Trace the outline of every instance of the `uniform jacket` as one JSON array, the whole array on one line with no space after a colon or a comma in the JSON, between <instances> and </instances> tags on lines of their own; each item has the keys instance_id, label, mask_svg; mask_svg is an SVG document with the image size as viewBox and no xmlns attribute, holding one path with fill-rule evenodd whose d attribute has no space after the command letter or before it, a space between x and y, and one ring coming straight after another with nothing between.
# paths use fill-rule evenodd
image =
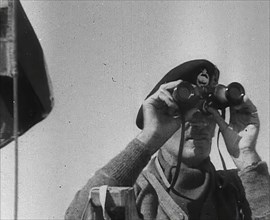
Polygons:
<instances>
[{"instance_id":1,"label":"uniform jacket","mask_svg":"<svg viewBox=\"0 0 270 220\"><path fill-rule=\"evenodd\" d=\"M176 203L168 193L152 159L146 169L144 169L152 156L147 151L143 143L136 139L133 139L126 148L106 165L95 173L95 174L82 189L78 191L66 212L65 219L81 219L83 213L88 202L88 198L91 188L102 185L117 186L133 186L135 194L138 213L143 220L174 220L189 219L188 214L181 205ZM270 219L270 194L269 190L270 184L270 180L267 166L265 162L258 162L260 163L251 165L241 172L237 170L217 171L212 165L211 170L211 184L205 200L200 208L199 219L216 220L261 219L259 220Z\"/></svg>"}]
</instances>

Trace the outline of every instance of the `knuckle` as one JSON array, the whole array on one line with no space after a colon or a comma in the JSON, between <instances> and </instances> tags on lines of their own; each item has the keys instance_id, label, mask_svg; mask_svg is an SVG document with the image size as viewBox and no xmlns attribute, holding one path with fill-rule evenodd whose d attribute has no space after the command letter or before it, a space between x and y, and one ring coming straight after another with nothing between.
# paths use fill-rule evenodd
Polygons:
<instances>
[{"instance_id":1,"label":"knuckle","mask_svg":"<svg viewBox=\"0 0 270 220\"><path fill-rule=\"evenodd\" d=\"M163 87L163 89L160 89L160 93L164 95L166 95L166 91Z\"/></svg>"},{"instance_id":2,"label":"knuckle","mask_svg":"<svg viewBox=\"0 0 270 220\"><path fill-rule=\"evenodd\" d=\"M158 94L158 97L163 100L164 98L164 94L161 90Z\"/></svg>"},{"instance_id":3,"label":"knuckle","mask_svg":"<svg viewBox=\"0 0 270 220\"><path fill-rule=\"evenodd\" d=\"M161 90L165 89L166 85L167 84L161 84L159 88Z\"/></svg>"}]
</instances>

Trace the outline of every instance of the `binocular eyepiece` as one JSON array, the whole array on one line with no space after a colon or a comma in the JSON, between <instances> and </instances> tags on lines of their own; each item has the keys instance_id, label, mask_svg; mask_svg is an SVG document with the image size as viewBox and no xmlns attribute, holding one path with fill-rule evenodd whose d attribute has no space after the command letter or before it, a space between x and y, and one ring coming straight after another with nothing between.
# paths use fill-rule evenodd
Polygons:
<instances>
[{"instance_id":1,"label":"binocular eyepiece","mask_svg":"<svg viewBox=\"0 0 270 220\"><path fill-rule=\"evenodd\" d=\"M207 108L212 107L218 109L225 109L226 107L238 105L243 102L243 98L245 94L245 90L241 84L237 82L233 82L226 86L219 84L214 87L199 87L192 84L186 81L183 81L175 88L172 94L174 100L178 105L181 111L185 111L194 107L198 108L207 114Z\"/></svg>"}]
</instances>

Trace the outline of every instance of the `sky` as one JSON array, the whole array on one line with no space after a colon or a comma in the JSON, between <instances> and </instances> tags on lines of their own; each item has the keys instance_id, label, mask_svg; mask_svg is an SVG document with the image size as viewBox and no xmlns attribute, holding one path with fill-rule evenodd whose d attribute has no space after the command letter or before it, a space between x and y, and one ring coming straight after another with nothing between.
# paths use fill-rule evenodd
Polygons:
<instances>
[{"instance_id":1,"label":"sky","mask_svg":"<svg viewBox=\"0 0 270 220\"><path fill-rule=\"evenodd\" d=\"M65 211L76 193L98 169L124 148L140 132L135 124L136 114L143 100L156 83L171 69L188 60L201 58L210 60L221 70L220 83L227 85L232 81L240 82L244 87L248 96L258 108L261 124L260 134L257 143L257 150L263 159L269 164L269 1L101 1L21 0L22 4L43 48L49 73L52 83L55 102L54 108L48 117L19 138L19 219L63 219ZM13 219L14 175L14 144L12 143L1 149L1 200L0 219ZM222 168L214 140L211 155L211 159L218 170ZM235 168L226 151L222 138L220 138L220 146L229 168Z\"/></svg>"}]
</instances>

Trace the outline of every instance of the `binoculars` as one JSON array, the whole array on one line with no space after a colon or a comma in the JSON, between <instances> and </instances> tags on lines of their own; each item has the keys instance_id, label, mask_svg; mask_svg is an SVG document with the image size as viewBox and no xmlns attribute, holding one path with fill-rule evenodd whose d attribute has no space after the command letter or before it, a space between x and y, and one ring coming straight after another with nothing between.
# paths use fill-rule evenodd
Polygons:
<instances>
[{"instance_id":1,"label":"binoculars","mask_svg":"<svg viewBox=\"0 0 270 220\"><path fill-rule=\"evenodd\" d=\"M178 105L181 111L183 112L192 108L197 108L201 110L205 113L208 113L207 108L212 107L218 109L225 109L226 107L238 105L243 102L243 98L245 94L245 90L241 84L236 82L233 82L226 86L219 84L214 87L199 87L186 81L183 81L174 89L172 95L174 100Z\"/></svg>"}]
</instances>

